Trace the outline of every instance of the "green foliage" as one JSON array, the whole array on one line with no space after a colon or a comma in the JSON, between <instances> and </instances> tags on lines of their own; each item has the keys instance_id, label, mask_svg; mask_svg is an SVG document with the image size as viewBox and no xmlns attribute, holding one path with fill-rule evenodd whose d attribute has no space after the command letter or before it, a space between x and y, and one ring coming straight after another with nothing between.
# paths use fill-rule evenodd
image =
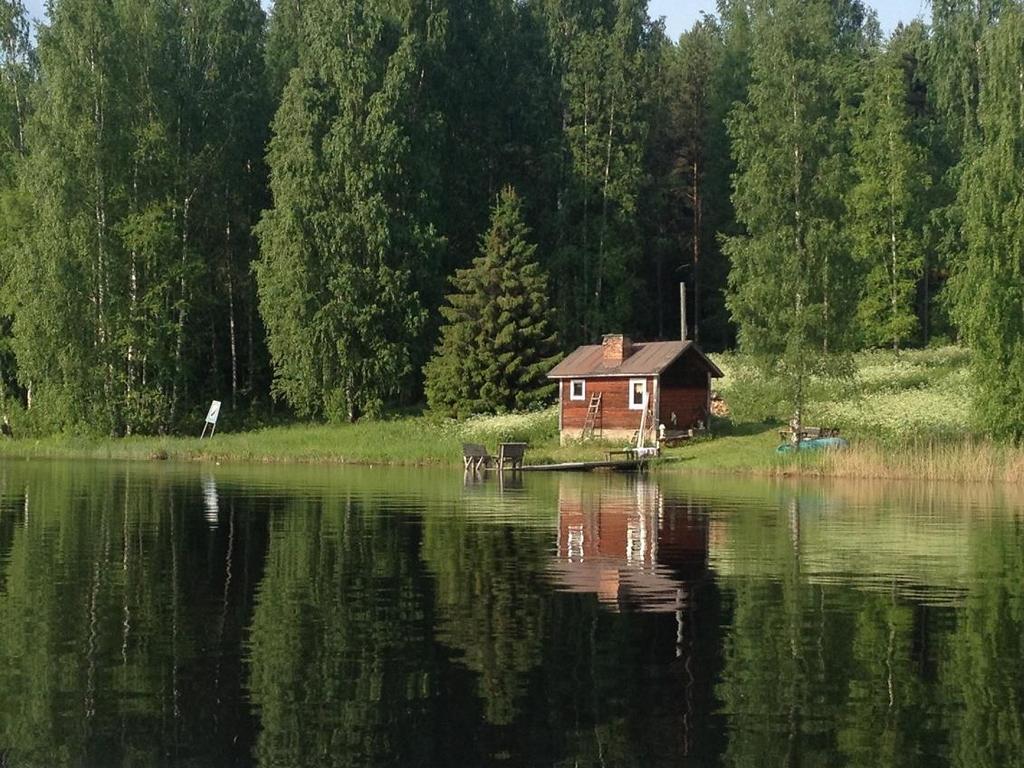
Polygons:
<instances>
[{"instance_id":1,"label":"green foliage","mask_svg":"<svg viewBox=\"0 0 1024 768\"><path fill-rule=\"evenodd\" d=\"M1024 265L1024 133L1020 118L1024 105L1024 95L1018 86L1024 74L1020 52L1024 43L1024 13L1017 10L1002 15L999 25L988 30L982 41L981 62L982 86L979 102L980 148L964 174L961 195L965 211L964 229L967 251L954 279L955 314L975 352L975 368L978 384L976 408L981 424L993 434L1020 440L1024 435L1024 283L1021 278Z\"/></svg>"},{"instance_id":2,"label":"green foliage","mask_svg":"<svg viewBox=\"0 0 1024 768\"><path fill-rule=\"evenodd\" d=\"M643 179L643 155L648 133L643 94L652 77L651 27L644 0L622 0L607 3L575 4L559 2L543 3L558 77L565 171L558 212L559 239L551 267L561 319L560 336L570 342L591 340L612 327L626 327L635 310L634 301L637 285L639 217L637 207Z\"/></svg>"},{"instance_id":3,"label":"green foliage","mask_svg":"<svg viewBox=\"0 0 1024 768\"><path fill-rule=\"evenodd\" d=\"M197 405L218 397L239 422L267 413L274 396L287 403L286 416L349 420L427 398L442 413L533 407L540 366L520 371L498 325L541 337L523 300L486 319L496 348L462 357L450 348L473 349L464 331L438 330L456 304L441 309L446 284L467 267L501 186L510 183L523 195L519 215L538 247L529 260L550 277L552 307L544 316L567 347L616 328L644 337L676 337L679 280L687 281L691 335L714 349L739 345L758 361L767 412L798 410L826 374L843 390L851 348L967 340L976 348L980 422L995 435L1021 436L1024 332L1017 329L1019 132L1013 124L1017 1L936 0L931 24L901 26L883 47L877 21L862 0L726 0L673 42L642 0L277 1L268 24L257 0L54 0L33 39L22 0L0 0L0 402L26 429L123 435L189 429Z\"/></svg>"},{"instance_id":4,"label":"green foliage","mask_svg":"<svg viewBox=\"0 0 1024 768\"><path fill-rule=\"evenodd\" d=\"M27 404L55 427L120 434L167 429L177 424L184 406L229 383L231 396L238 394L241 372L239 334L254 334L248 267L254 242L248 233L258 204L265 116L260 51L264 18L255 0L206 0L200 3L156 3L146 0L117 3L62 0L51 5L50 24L39 31L40 80L28 129L28 156L20 166L21 195L32 202L32 218L12 258L8 301L14 313L14 347ZM229 382L214 363L222 353L231 360ZM250 391L257 352L249 355Z\"/></svg>"},{"instance_id":5,"label":"green foliage","mask_svg":"<svg viewBox=\"0 0 1024 768\"><path fill-rule=\"evenodd\" d=\"M384 403L402 393L413 369L413 351L424 325L425 315L412 276L429 275L441 242L429 223L420 218L408 185L414 182L409 103L414 99L422 48L421 37L378 8L366 9L354 2L304 5L307 48L289 82L275 120L269 158L274 204L260 223L261 258L257 270L261 309L274 368L274 391L304 416L355 420L364 412L379 413Z\"/></svg>"},{"instance_id":6,"label":"green foliage","mask_svg":"<svg viewBox=\"0 0 1024 768\"><path fill-rule=\"evenodd\" d=\"M738 219L747 233L726 239L726 251L733 262L729 278L728 305L738 326L741 348L760 359L764 371L783 377L791 407L799 417L808 377L828 371L843 373L848 369L831 358L833 354L847 348L851 341L851 299L857 274L839 228L844 180L845 137L839 124L836 71L844 61L833 39L835 20L829 3L784 1L772 4L757 4L752 22L752 81L746 102L738 104L731 117L730 130L737 167L733 199Z\"/></svg>"},{"instance_id":7,"label":"green foliage","mask_svg":"<svg viewBox=\"0 0 1024 768\"><path fill-rule=\"evenodd\" d=\"M546 380L546 374L557 360L556 342L550 323L547 277L535 260L536 246L530 242L530 232L523 221L520 198L510 186L501 193L493 209L491 225L481 243L481 253L469 268L457 271L451 282L455 292L447 297L448 305L441 309L445 322L435 354L425 369L427 399L433 411L456 416L534 408L550 399L556 387Z\"/></svg>"},{"instance_id":8,"label":"green foliage","mask_svg":"<svg viewBox=\"0 0 1024 768\"><path fill-rule=\"evenodd\" d=\"M907 82L903 62L891 52L880 54L870 65L866 90L854 124L853 157L856 182L848 195L849 223L854 255L860 262L866 280L856 312L861 332L867 345L899 347L918 336L918 321L914 304L924 267L922 230L925 216L926 191L930 185L924 150L916 143L908 110Z\"/></svg>"},{"instance_id":9,"label":"green foliage","mask_svg":"<svg viewBox=\"0 0 1024 768\"><path fill-rule=\"evenodd\" d=\"M689 338L716 349L730 345L734 333L723 297L729 264L722 251L719 235L731 229L734 215L729 197L732 169L725 118L741 87L729 79L739 76L729 50L731 27L705 15L673 45L664 37L657 46L648 109L649 132L645 162L647 175L642 201L646 259L645 295L649 309L639 319L641 329L660 338L674 336L680 328L677 284L680 278L687 282Z\"/></svg>"}]
</instances>

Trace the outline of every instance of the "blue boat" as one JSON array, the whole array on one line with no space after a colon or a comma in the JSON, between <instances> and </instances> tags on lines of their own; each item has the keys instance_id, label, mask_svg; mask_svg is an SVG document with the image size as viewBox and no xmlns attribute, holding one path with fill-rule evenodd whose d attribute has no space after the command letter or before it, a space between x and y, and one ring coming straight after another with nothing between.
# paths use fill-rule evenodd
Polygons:
<instances>
[{"instance_id":1,"label":"blue boat","mask_svg":"<svg viewBox=\"0 0 1024 768\"><path fill-rule=\"evenodd\" d=\"M849 447L849 443L846 439L839 437L822 437L801 440L798 444L790 443L784 443L778 446L776 450L779 453L788 453L796 450L805 451L830 450L841 450Z\"/></svg>"}]
</instances>

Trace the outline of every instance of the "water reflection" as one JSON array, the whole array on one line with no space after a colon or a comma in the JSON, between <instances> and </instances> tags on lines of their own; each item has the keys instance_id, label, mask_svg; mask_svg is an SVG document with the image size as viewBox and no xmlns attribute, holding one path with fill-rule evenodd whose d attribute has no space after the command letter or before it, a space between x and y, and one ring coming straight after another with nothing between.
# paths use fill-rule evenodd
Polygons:
<instances>
[{"instance_id":1,"label":"water reflection","mask_svg":"<svg viewBox=\"0 0 1024 768\"><path fill-rule=\"evenodd\" d=\"M553 579L560 589L571 592L593 593L612 609L631 608L651 612L679 613L685 605L693 584L707 574L708 524L705 510L684 499L667 498L656 483L642 478L597 488L565 478L560 485L557 554L549 568Z\"/></svg>"},{"instance_id":2,"label":"water reflection","mask_svg":"<svg viewBox=\"0 0 1024 768\"><path fill-rule=\"evenodd\" d=\"M791 764L1005 766L1024 762L1024 531L1021 500L1001 492L892 486L798 486L673 477L527 476L502 484L492 477L466 485L457 472L147 467L33 462L0 467L0 764L22 766L131 765L417 765L742 766Z\"/></svg>"},{"instance_id":3,"label":"water reflection","mask_svg":"<svg viewBox=\"0 0 1024 768\"><path fill-rule=\"evenodd\" d=\"M228 592L217 564L233 556L222 537L208 544L196 525L198 500L183 487L149 474L137 480L132 471L98 471L89 465L49 465L24 469L0 466L5 494L0 507L0 687L0 748L13 766L107 765L130 761L141 766L166 764L202 754L210 763L233 764L244 754L238 735L252 730L247 709L222 705L240 699L242 666L237 648L245 617L244 589ZM211 620L213 595L224 595L233 611L219 624Z\"/></svg>"}]
</instances>

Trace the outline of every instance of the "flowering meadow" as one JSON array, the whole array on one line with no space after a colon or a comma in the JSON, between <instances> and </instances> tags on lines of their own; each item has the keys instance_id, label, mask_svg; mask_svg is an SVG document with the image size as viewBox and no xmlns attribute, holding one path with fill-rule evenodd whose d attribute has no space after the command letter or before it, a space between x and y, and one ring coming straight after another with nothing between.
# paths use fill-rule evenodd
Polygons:
<instances>
[{"instance_id":1,"label":"flowering meadow","mask_svg":"<svg viewBox=\"0 0 1024 768\"><path fill-rule=\"evenodd\" d=\"M844 434L875 437L879 440L960 437L973 433L971 415L973 387L969 365L971 352L959 347L949 347L902 351L897 354L889 350L875 350L854 355L854 376L842 379L815 379L810 386L804 412L804 423L839 428ZM726 400L734 422L787 421L791 415L791 403L780 383L765 378L746 357L738 354L722 354L714 358L726 375L717 385L717 390Z\"/></svg>"}]
</instances>

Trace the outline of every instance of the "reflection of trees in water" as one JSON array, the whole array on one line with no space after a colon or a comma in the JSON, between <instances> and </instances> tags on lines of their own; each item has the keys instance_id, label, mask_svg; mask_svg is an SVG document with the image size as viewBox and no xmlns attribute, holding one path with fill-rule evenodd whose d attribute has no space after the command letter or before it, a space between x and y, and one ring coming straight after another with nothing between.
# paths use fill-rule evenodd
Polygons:
<instances>
[{"instance_id":1,"label":"reflection of trees in water","mask_svg":"<svg viewBox=\"0 0 1024 768\"><path fill-rule=\"evenodd\" d=\"M453 713L443 711L438 658L433 641L434 608L419 558L419 526L382 515L379 510L343 497L294 501L274 518L264 580L259 589L250 642L251 696L258 709L262 726L256 753L261 766L376 765L421 765L460 764L460 750L472 747L455 738L446 743L445 723L454 720Z\"/></svg>"},{"instance_id":2,"label":"reflection of trees in water","mask_svg":"<svg viewBox=\"0 0 1024 768\"><path fill-rule=\"evenodd\" d=\"M131 473L99 473L87 465L50 465L18 472L25 490L17 497L30 511L3 508L4 530L10 525L9 511L17 512L3 556L4 573L0 593L0 739L12 765L162 764L169 754L199 752L226 763L245 753L251 724L244 710L223 711L218 701L236 699L241 685L241 662L233 652L247 619L242 572L234 586L224 577L234 558L227 536L210 536L191 514L196 490L149 478L137 483Z\"/></svg>"},{"instance_id":3,"label":"reflection of trees in water","mask_svg":"<svg viewBox=\"0 0 1024 768\"><path fill-rule=\"evenodd\" d=\"M794 496L776 488L770 504L724 506L663 486L641 492L615 477L516 489L458 488L472 503L447 497L389 510L380 491L343 493L336 485L317 496L282 490L254 504L225 493L222 480L96 471L87 465L42 465L36 469L0 470L0 755L13 765L244 763L256 758L264 765L732 765L1014 765L1024 753L1021 701L1024 697L1024 534L1015 516L993 512L969 521L928 497L927 513L849 509L835 498ZM637 601L619 601L617 614L592 591L569 594L554 589L544 563L560 554L555 506L577 498L580 514L642 515L646 528L583 520L598 539L579 541L578 553L587 558L621 553L620 568L650 568L688 590L679 615L636 613ZM708 519L712 568L694 542ZM941 530L957 532L955 558L949 541L930 559ZM244 674L259 723L243 704ZM915 561L921 563L913 591L905 578ZM237 651L249 628L248 667ZM258 582L258 607L249 602Z\"/></svg>"},{"instance_id":4,"label":"reflection of trees in water","mask_svg":"<svg viewBox=\"0 0 1024 768\"><path fill-rule=\"evenodd\" d=\"M656 483L638 479L609 478L603 482L568 477L561 483L559 498L559 539L549 574L556 588L570 592L553 599L549 626L561 630L546 637L545 679L561 678L569 684L552 692L567 698L552 701L549 715L566 737L564 754L571 756L559 765L673 766L688 758L696 764L713 764L722 746L711 686L719 665L720 632L718 593L707 574L707 537L706 510L683 495L663 494Z\"/></svg>"},{"instance_id":5,"label":"reflection of trees in water","mask_svg":"<svg viewBox=\"0 0 1024 768\"><path fill-rule=\"evenodd\" d=\"M462 653L460 661L476 674L486 720L494 725L509 725L528 702L522 701L529 675L539 664L542 653L545 589L542 583L540 566L547 554L547 547L543 537L507 524L475 525L468 517L446 518L428 517L424 524L422 554L433 575L438 615L438 640Z\"/></svg>"},{"instance_id":6,"label":"reflection of trees in water","mask_svg":"<svg viewBox=\"0 0 1024 768\"><path fill-rule=\"evenodd\" d=\"M894 577L885 591L879 577L819 580L804 570L806 519L796 502L786 513L775 512L776 524L751 524L751 515L737 513L715 536L731 548L726 561L734 574L720 578L733 609L726 640L726 661L718 691L728 723L727 765L821 764L994 766L1016 764L1024 754L1021 702L1024 689L1020 660L1024 645L1024 612L1021 608L1024 560L1019 523L1001 516L977 522L959 545L970 548L957 562L972 564L972 571L955 574L964 591L956 607L933 607L923 583L911 593ZM951 576L940 573L939 593L945 594ZM744 560L756 560L756 567L742 568ZM904 552L893 562L904 569ZM867 530L865 542L876 540L876 534ZM881 555L868 562L883 563Z\"/></svg>"},{"instance_id":7,"label":"reflection of trees in water","mask_svg":"<svg viewBox=\"0 0 1024 768\"><path fill-rule=\"evenodd\" d=\"M980 570L987 576L980 588L971 591L959 616L956 627L944 645L940 674L944 699L950 703L944 719L949 730L953 763L964 768L994 768L998 766L1019 765L1024 759L1024 599L1024 530L1019 520L1014 525L994 530L985 525L968 541Z\"/></svg>"}]
</instances>

